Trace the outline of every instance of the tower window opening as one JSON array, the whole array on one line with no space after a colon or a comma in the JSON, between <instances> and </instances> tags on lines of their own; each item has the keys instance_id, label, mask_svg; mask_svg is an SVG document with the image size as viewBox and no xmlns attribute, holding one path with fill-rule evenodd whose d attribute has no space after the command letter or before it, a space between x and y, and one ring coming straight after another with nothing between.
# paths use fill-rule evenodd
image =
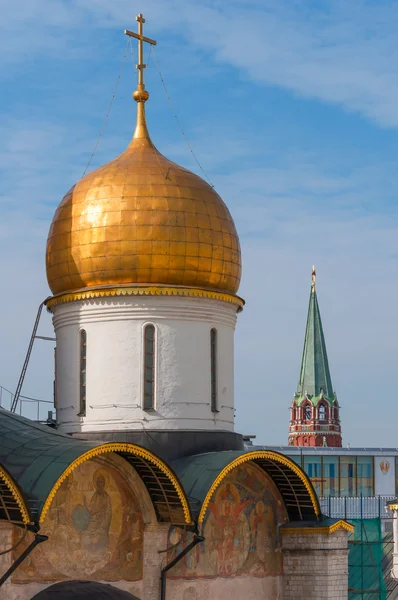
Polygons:
<instances>
[{"instance_id":1,"label":"tower window opening","mask_svg":"<svg viewBox=\"0 0 398 600\"><path fill-rule=\"evenodd\" d=\"M308 421L309 420L311 420L311 407L308 405L307 404L304 408L304 419Z\"/></svg>"},{"instance_id":2,"label":"tower window opening","mask_svg":"<svg viewBox=\"0 0 398 600\"><path fill-rule=\"evenodd\" d=\"M155 329L154 325L150 324L145 326L144 331L144 380L143 403L144 410L154 410L155 398Z\"/></svg>"},{"instance_id":3,"label":"tower window opening","mask_svg":"<svg viewBox=\"0 0 398 600\"><path fill-rule=\"evenodd\" d=\"M214 413L220 412L218 410L217 384L218 386L217 377L217 330L213 327L210 332L210 343L211 365L211 411Z\"/></svg>"},{"instance_id":4,"label":"tower window opening","mask_svg":"<svg viewBox=\"0 0 398 600\"><path fill-rule=\"evenodd\" d=\"M87 355L87 334L85 330L81 330L80 333L80 382L79 413L80 416L85 416L86 412L86 377Z\"/></svg>"},{"instance_id":5,"label":"tower window opening","mask_svg":"<svg viewBox=\"0 0 398 600\"><path fill-rule=\"evenodd\" d=\"M319 408L319 419L321 420L325 420L326 418L326 409L324 404L321 404Z\"/></svg>"}]
</instances>

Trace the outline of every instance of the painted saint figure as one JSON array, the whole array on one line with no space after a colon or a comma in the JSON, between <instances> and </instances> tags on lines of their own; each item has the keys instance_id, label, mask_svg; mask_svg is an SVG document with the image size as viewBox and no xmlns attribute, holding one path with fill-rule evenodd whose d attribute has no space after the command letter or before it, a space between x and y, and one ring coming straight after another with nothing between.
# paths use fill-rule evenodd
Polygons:
<instances>
[{"instance_id":1,"label":"painted saint figure","mask_svg":"<svg viewBox=\"0 0 398 600\"><path fill-rule=\"evenodd\" d=\"M102 473L97 471L94 475L93 480L95 487L95 491L87 507L90 517L90 521L87 528L81 533L81 547L92 553L100 553L108 551L109 531L112 515L112 506L110 497L106 491L106 482L105 477Z\"/></svg>"},{"instance_id":2,"label":"painted saint figure","mask_svg":"<svg viewBox=\"0 0 398 600\"><path fill-rule=\"evenodd\" d=\"M252 535L256 553L259 559L263 562L265 562L266 556L267 553L273 550L274 542L272 535L274 520L273 511L271 506L266 508L263 501L259 499L250 515L250 523Z\"/></svg>"},{"instance_id":3,"label":"painted saint figure","mask_svg":"<svg viewBox=\"0 0 398 600\"><path fill-rule=\"evenodd\" d=\"M219 503L210 503L209 508L213 517L213 530L211 534L211 542L214 549L212 553L215 558L216 567L218 574L226 576L233 574L240 568L246 559L249 547L250 534L246 516L243 511L254 500L250 499L241 501L239 493L234 485L227 484L219 495Z\"/></svg>"}]
</instances>

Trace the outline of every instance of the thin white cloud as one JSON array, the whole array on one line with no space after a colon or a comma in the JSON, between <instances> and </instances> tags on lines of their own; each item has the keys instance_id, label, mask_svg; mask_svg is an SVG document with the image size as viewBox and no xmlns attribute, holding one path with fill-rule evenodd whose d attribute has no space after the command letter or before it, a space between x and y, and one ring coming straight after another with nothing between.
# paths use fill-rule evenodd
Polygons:
<instances>
[{"instance_id":1,"label":"thin white cloud","mask_svg":"<svg viewBox=\"0 0 398 600\"><path fill-rule=\"evenodd\" d=\"M233 65L255 81L288 89L298 95L336 104L349 111L354 111L384 126L398 126L398 73L395 67L398 61L398 49L396 43L396 28L398 21L398 6L394 1L370 2L359 0L348 2L323 0L317 7L308 1L279 3L268 1L261 3L199 2L195 0L171 0L167 2L155 0L145 7L151 30L169 38L171 34L185 39L189 46L207 51L209 65L215 60ZM2 44L9 59L25 58L28 49L33 57L38 53L54 52L66 50L64 58L72 58L75 52L84 54L92 43L94 29L100 27L121 28L134 23L134 8L137 12L142 5L125 0L110 4L107 0L77 0L67 3L61 0L34 1L19 0L7 5L7 19L3 19Z\"/></svg>"}]
</instances>

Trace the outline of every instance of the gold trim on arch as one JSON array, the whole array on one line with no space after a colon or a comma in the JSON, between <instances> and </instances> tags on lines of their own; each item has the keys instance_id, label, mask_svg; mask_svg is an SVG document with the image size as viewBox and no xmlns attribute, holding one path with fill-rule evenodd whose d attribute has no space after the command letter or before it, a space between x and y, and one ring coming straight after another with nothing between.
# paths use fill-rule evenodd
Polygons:
<instances>
[{"instance_id":1,"label":"gold trim on arch","mask_svg":"<svg viewBox=\"0 0 398 600\"><path fill-rule=\"evenodd\" d=\"M129 443L107 443L89 450L74 460L64 471L55 483L48 496L41 512L39 522L42 523L50 507L51 503L62 483L78 466L94 457L102 454L114 452L117 453L128 453L147 460L158 467L169 479L173 485L181 502L186 523L191 525L192 519L190 509L185 493L180 483L175 475L165 463L161 459L151 452L139 446Z\"/></svg>"},{"instance_id":2,"label":"gold trim on arch","mask_svg":"<svg viewBox=\"0 0 398 600\"><path fill-rule=\"evenodd\" d=\"M329 535L340 529L344 529L350 533L354 533L354 526L346 521L341 519L332 525L328 526L308 527L289 527L283 527L279 530L283 535L287 534L294 535L308 535L325 534Z\"/></svg>"},{"instance_id":3,"label":"gold trim on arch","mask_svg":"<svg viewBox=\"0 0 398 600\"><path fill-rule=\"evenodd\" d=\"M0 478L7 486L17 504L22 516L22 520L25 525L31 522L31 520L23 497L17 486L14 482L10 475L0 466Z\"/></svg>"},{"instance_id":4,"label":"gold trim on arch","mask_svg":"<svg viewBox=\"0 0 398 600\"><path fill-rule=\"evenodd\" d=\"M238 296L221 292L196 288L173 287L165 286L128 286L124 287L95 288L57 295L49 298L45 302L48 309L59 304L68 302L114 296L118 297L125 296L166 296L195 297L219 300L236 305L238 311L242 310L244 304L244 300Z\"/></svg>"},{"instance_id":5,"label":"gold trim on arch","mask_svg":"<svg viewBox=\"0 0 398 600\"><path fill-rule=\"evenodd\" d=\"M285 456L272 451L251 451L236 458L221 471L211 486L203 502L198 519L200 524L203 522L208 505L216 489L227 475L236 467L246 462L253 461L260 459L266 459L275 461L289 467L301 480L309 494L312 502L315 513L317 516L321 513L318 499L311 483L307 476L296 464L296 463Z\"/></svg>"}]
</instances>

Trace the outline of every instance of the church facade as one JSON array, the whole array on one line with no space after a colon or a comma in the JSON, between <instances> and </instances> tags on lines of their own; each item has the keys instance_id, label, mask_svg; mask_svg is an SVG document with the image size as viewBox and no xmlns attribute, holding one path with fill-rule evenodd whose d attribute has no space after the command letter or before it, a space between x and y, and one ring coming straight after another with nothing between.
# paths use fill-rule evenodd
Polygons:
<instances>
[{"instance_id":1,"label":"church facade","mask_svg":"<svg viewBox=\"0 0 398 600\"><path fill-rule=\"evenodd\" d=\"M149 95L144 86L143 42L156 43L143 35L143 17L138 15L138 33L126 32L139 41L138 87L133 96L137 104L137 123L132 142L120 156L81 179L62 199L51 225L47 246L47 276L52 295L45 304L52 314L56 338L56 428L42 425L0 408L0 598L6 600L45 600L84 597L90 600L90 583L107 598L138 598L142 600L257 599L347 599L347 532L353 529L347 522L323 517L311 480L293 460L273 450L245 450L241 434L234 432L233 344L236 319L245 302L237 295L242 268L238 235L228 208L212 187L197 176L163 157L150 140L144 108Z\"/></svg>"}]
</instances>

